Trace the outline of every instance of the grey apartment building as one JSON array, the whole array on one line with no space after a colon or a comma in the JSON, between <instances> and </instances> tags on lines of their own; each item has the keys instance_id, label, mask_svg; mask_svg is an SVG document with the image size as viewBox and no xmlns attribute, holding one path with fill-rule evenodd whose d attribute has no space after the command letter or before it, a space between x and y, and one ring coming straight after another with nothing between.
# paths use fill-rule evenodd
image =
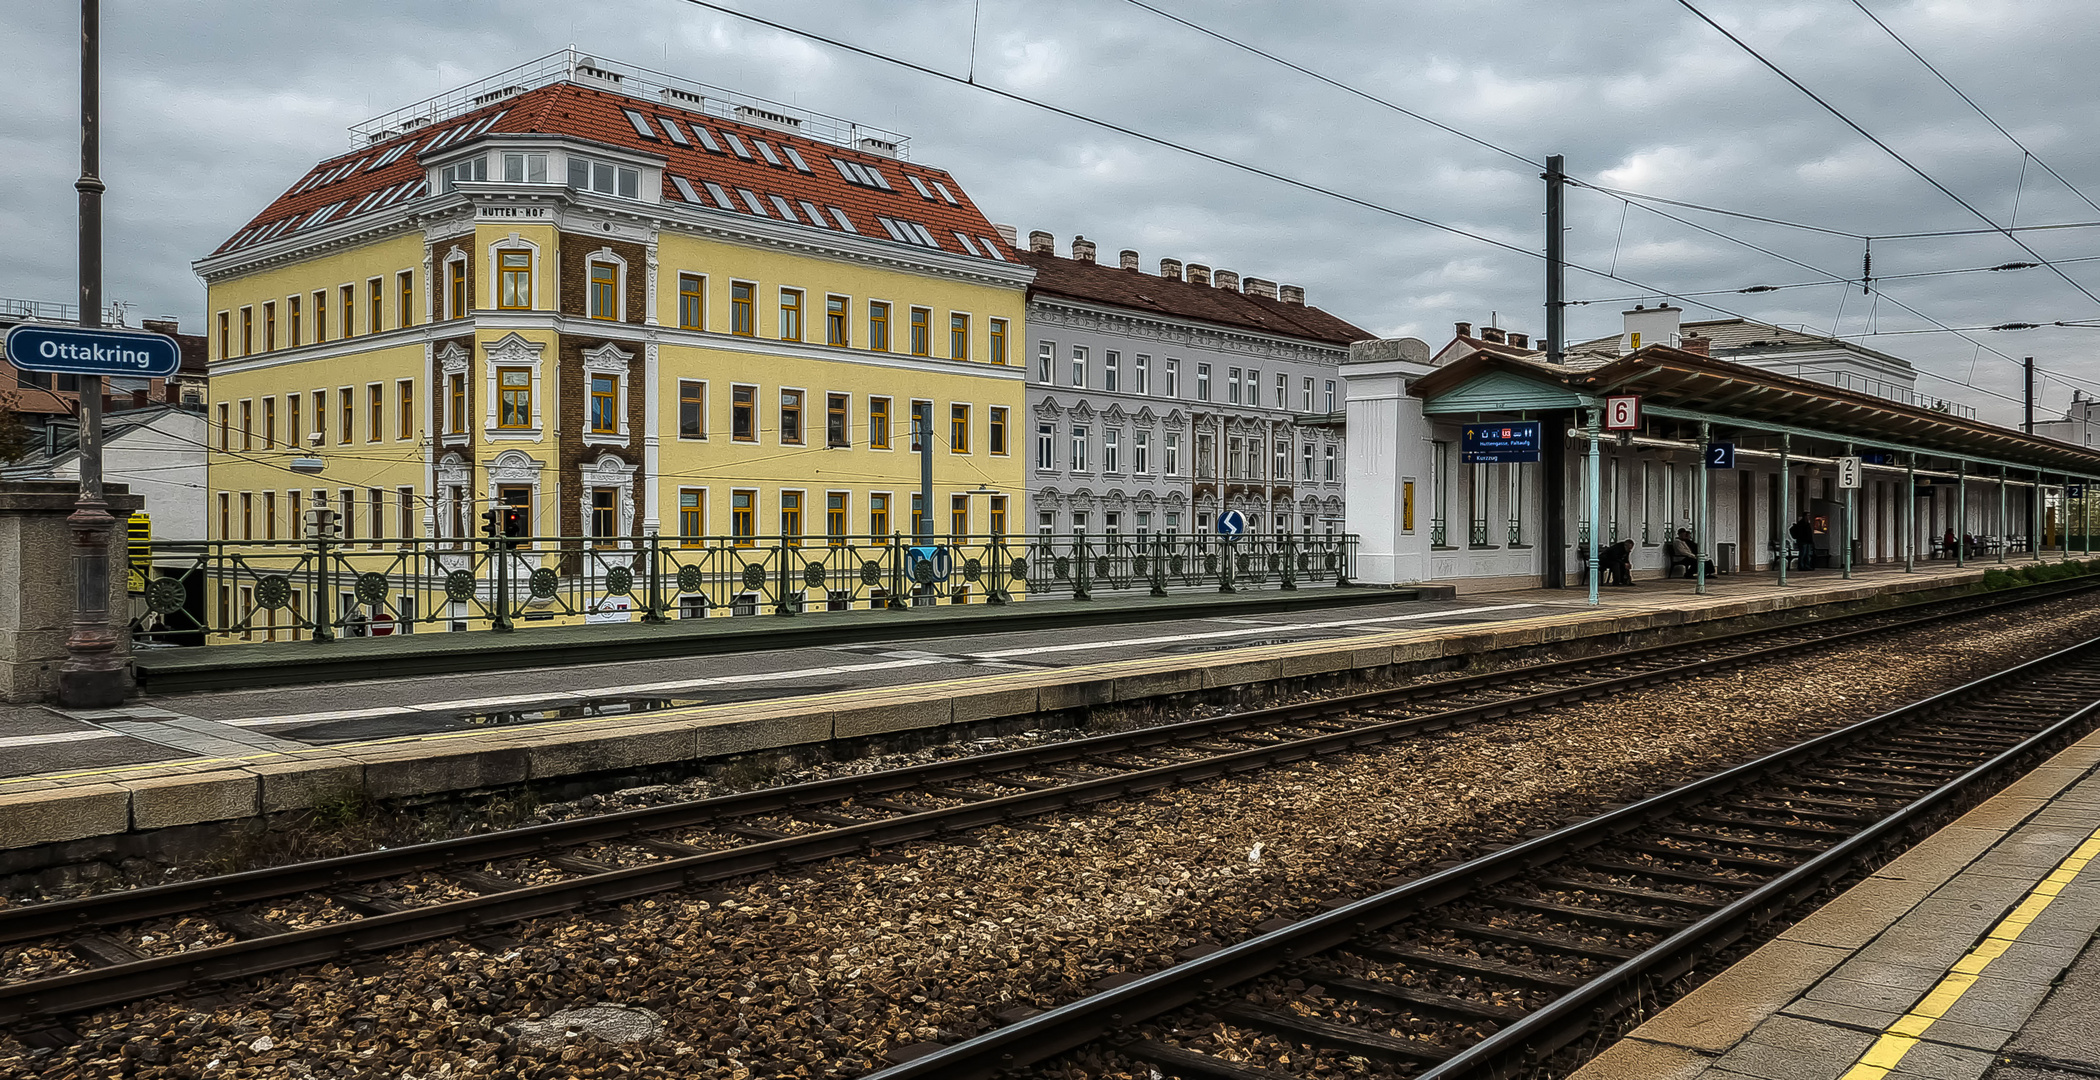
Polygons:
<instances>
[{"instance_id":1,"label":"grey apartment building","mask_svg":"<svg viewBox=\"0 0 2100 1080\"><path fill-rule=\"evenodd\" d=\"M1056 255L1051 235L1035 231L1023 259L1038 272L1028 300L1029 520L1039 535L1075 535L1132 540L1157 533L1210 536L1221 511L1240 510L1251 533L1337 534L1342 528L1345 489L1341 365L1352 342L1375 336L1305 303L1302 288L1163 258L1156 275L1140 271L1138 252L1125 250L1113 268L1096 262L1094 244L1076 236L1069 258Z\"/></svg>"}]
</instances>

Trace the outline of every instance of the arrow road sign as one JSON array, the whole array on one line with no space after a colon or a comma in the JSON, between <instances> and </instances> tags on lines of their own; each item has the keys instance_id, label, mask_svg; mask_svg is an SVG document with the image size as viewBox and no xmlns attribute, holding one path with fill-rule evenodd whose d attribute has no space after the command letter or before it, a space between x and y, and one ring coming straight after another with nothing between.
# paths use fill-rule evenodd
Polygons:
<instances>
[{"instance_id":1,"label":"arrow road sign","mask_svg":"<svg viewBox=\"0 0 2100 1080\"><path fill-rule=\"evenodd\" d=\"M1237 510L1226 510L1217 517L1216 528L1219 535L1230 538L1239 536L1245 533L1247 524L1243 513Z\"/></svg>"},{"instance_id":2,"label":"arrow road sign","mask_svg":"<svg viewBox=\"0 0 2100 1080\"><path fill-rule=\"evenodd\" d=\"M180 367L180 348L174 337L136 330L22 323L9 330L4 341L7 358L17 369L50 373L142 377L166 377L175 373Z\"/></svg>"}]
</instances>

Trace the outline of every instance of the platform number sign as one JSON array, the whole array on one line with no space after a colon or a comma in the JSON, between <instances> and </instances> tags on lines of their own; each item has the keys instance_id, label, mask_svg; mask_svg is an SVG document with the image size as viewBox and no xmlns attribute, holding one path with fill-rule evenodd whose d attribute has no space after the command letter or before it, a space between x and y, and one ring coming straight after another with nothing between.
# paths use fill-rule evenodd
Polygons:
<instances>
[{"instance_id":1,"label":"platform number sign","mask_svg":"<svg viewBox=\"0 0 2100 1080\"><path fill-rule=\"evenodd\" d=\"M1606 396L1604 424L1605 430L1616 431L1636 431L1640 425L1640 399L1638 395Z\"/></svg>"},{"instance_id":2,"label":"platform number sign","mask_svg":"<svg viewBox=\"0 0 2100 1080\"><path fill-rule=\"evenodd\" d=\"M1709 469L1726 470L1735 468L1736 446L1731 442L1712 442L1706 448L1704 456L1705 467Z\"/></svg>"},{"instance_id":3,"label":"platform number sign","mask_svg":"<svg viewBox=\"0 0 2100 1080\"><path fill-rule=\"evenodd\" d=\"M1858 489L1863 487L1863 462L1860 456L1845 456L1837 459L1838 488L1843 489Z\"/></svg>"},{"instance_id":4,"label":"platform number sign","mask_svg":"<svg viewBox=\"0 0 2100 1080\"><path fill-rule=\"evenodd\" d=\"M2065 486L2064 492L2067 497L2076 499L2084 497L2084 485L2081 483L2070 483Z\"/></svg>"}]
</instances>

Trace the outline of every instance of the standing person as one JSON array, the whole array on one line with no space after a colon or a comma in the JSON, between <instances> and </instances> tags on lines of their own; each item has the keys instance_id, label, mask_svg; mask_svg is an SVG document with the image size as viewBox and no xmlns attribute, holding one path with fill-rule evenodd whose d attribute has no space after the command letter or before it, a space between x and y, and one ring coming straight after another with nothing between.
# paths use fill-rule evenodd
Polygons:
<instances>
[{"instance_id":1,"label":"standing person","mask_svg":"<svg viewBox=\"0 0 2100 1080\"><path fill-rule=\"evenodd\" d=\"M1805 513L1789 528L1789 536L1794 543L1801 560L1799 569L1806 571L1814 568L1815 559L1814 528L1809 515Z\"/></svg>"}]
</instances>

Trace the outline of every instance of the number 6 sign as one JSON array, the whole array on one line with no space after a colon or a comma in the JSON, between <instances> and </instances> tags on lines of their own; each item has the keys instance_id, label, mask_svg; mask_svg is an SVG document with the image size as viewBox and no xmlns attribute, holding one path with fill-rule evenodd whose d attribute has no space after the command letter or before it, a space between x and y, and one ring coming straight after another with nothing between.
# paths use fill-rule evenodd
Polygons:
<instances>
[{"instance_id":1,"label":"number 6 sign","mask_svg":"<svg viewBox=\"0 0 2100 1080\"><path fill-rule=\"evenodd\" d=\"M1640 399L1638 395L1606 396L1605 403L1605 429L1615 431L1630 431L1638 429L1640 425Z\"/></svg>"}]
</instances>

